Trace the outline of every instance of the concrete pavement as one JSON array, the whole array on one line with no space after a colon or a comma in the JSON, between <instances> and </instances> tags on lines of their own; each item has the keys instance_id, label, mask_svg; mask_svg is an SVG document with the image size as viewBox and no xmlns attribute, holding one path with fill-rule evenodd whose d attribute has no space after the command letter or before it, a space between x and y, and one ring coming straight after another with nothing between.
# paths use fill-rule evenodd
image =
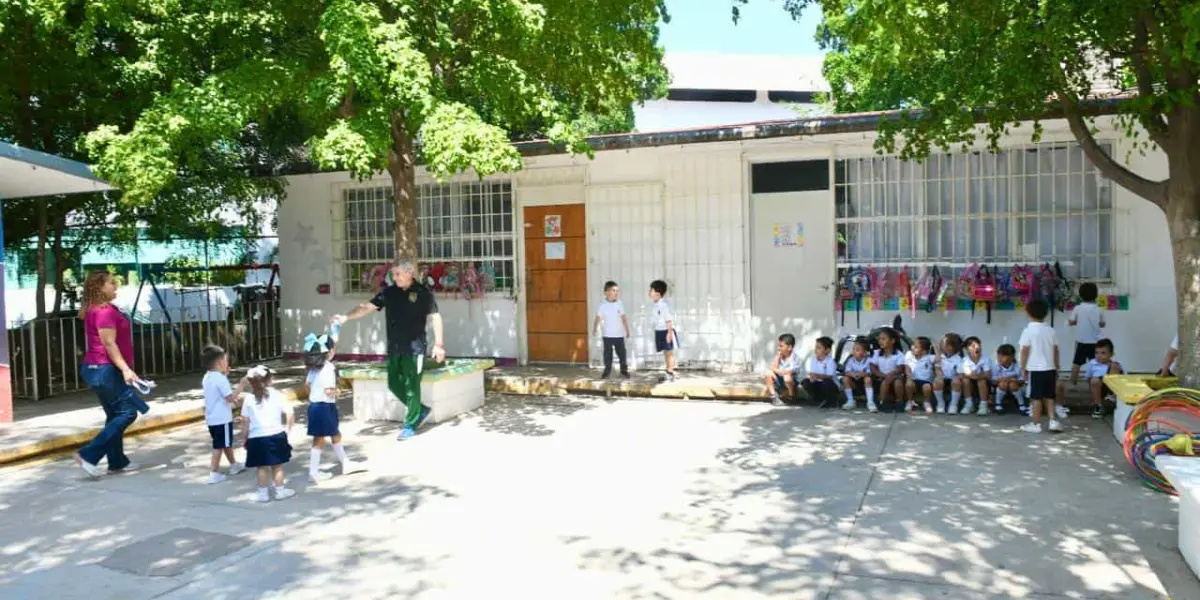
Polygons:
<instances>
[{"instance_id":1,"label":"concrete pavement","mask_svg":"<svg viewBox=\"0 0 1200 600\"><path fill-rule=\"evenodd\" d=\"M128 448L145 470L88 482L69 460L4 468L0 485L0 598L115 599L325 598L344 592L359 598L471 599L480 598L662 599L761 598L862 600L1014 598L1200 599L1200 587L1175 548L1174 500L1142 488L1123 466L1103 423L1073 417L1068 432L1054 437L1018 434L1018 418L933 418L792 409L746 404L626 400L492 397L489 406L402 443L394 441L395 426L344 422L350 454L370 459L372 471L308 487L303 476L309 445L297 426L289 476L298 496L263 506L249 502L253 475L244 473L220 485L204 486L209 440L200 424L133 439ZM327 452L324 469L337 473Z\"/></svg>"}]
</instances>

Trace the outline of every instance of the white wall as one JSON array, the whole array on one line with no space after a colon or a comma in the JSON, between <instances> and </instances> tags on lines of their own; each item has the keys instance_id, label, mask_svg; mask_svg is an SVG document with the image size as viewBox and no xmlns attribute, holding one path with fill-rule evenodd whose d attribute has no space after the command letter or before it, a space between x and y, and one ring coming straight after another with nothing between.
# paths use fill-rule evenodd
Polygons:
<instances>
[{"instance_id":1,"label":"white wall","mask_svg":"<svg viewBox=\"0 0 1200 600\"><path fill-rule=\"evenodd\" d=\"M768 121L788 120L826 112L817 104L792 104L761 101L743 103L735 102L717 102L654 100L634 108L634 121L637 132L650 132Z\"/></svg>"},{"instance_id":2,"label":"white wall","mask_svg":"<svg viewBox=\"0 0 1200 600\"><path fill-rule=\"evenodd\" d=\"M287 200L280 205L279 232L281 278L289 283L281 291L283 347L286 353L300 352L302 338L310 331L324 331L331 315L348 312L370 298L365 294L339 294L337 282L339 273L332 244L334 224L331 215L331 203L351 181L346 173L324 173L288 177ZM452 356L484 356L502 358L517 358L516 301L496 292L484 299L471 301L445 296L437 299L445 326L446 352ZM341 334L340 351L349 355L385 355L386 343L382 315L372 315L346 325ZM387 175L376 178L366 185L390 185ZM329 295L317 294L317 287L328 283L332 289Z\"/></svg>"},{"instance_id":3,"label":"white wall","mask_svg":"<svg viewBox=\"0 0 1200 600\"><path fill-rule=\"evenodd\" d=\"M859 156L872 153L873 133L850 134L598 152L595 159L549 156L526 159L526 169L515 178L515 211L528 204L586 200L588 216L589 282L592 315L605 279L620 282L634 330L632 350L637 366L658 364L651 347L647 291L650 280L661 277L669 283L683 342L679 357L683 365L746 369L751 365L755 324L750 313L748 238L748 164L752 161L800 159L833 149L837 156ZM1100 293L1129 295L1131 310L1109 313L1107 333L1116 344L1118 357L1129 369L1154 370L1175 330L1175 298L1165 218L1160 210L1122 189L1115 188L1114 286ZM285 350L295 353L306 330L323 327L331 313L346 311L368 298L316 295L317 284L334 282L329 204L349 181L345 173L293 176L279 217L282 268ZM480 302L439 298L447 324L447 349L450 354L518 358L525 353L520 301L496 295ZM981 336L988 348L1017 339L1027 319L1022 314L995 310L989 326L982 311L944 314L920 313L914 322L904 315L908 333L936 338L948 331ZM382 319L369 318L346 327L342 349L355 354L383 354L384 348ZM1134 154L1130 166L1149 178L1166 176L1162 155L1141 156ZM1055 317L1066 364L1074 336L1061 312ZM1063 122L1049 122L1042 141L1071 140ZM862 329L891 320L895 313L863 312ZM302 252L298 239L301 225L311 227L314 241ZM1029 143L1029 130L1017 128L1010 143ZM846 315L847 325L829 336L855 330L853 313ZM1128 144L1119 140L1114 155L1125 158ZM518 245L518 278L523 269ZM599 360L598 349L592 348L592 361ZM819 260L814 249L806 260Z\"/></svg>"}]
</instances>

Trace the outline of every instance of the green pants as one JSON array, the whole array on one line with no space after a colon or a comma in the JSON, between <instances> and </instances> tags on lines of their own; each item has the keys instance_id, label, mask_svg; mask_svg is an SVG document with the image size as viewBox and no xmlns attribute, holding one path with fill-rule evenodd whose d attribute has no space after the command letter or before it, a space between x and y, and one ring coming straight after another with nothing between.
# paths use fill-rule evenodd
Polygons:
<instances>
[{"instance_id":1,"label":"green pants","mask_svg":"<svg viewBox=\"0 0 1200 600\"><path fill-rule=\"evenodd\" d=\"M422 411L421 396L422 365L424 357L419 355L402 355L400 356L389 356L387 362L388 386L390 390L407 408L405 420L405 427L415 427Z\"/></svg>"}]
</instances>

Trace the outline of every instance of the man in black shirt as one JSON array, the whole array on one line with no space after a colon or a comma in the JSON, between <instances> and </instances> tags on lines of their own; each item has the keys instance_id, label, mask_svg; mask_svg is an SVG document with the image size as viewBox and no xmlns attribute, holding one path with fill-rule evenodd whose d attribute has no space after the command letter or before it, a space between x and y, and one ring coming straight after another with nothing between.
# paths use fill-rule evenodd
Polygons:
<instances>
[{"instance_id":1,"label":"man in black shirt","mask_svg":"<svg viewBox=\"0 0 1200 600\"><path fill-rule=\"evenodd\" d=\"M405 423L397 439L404 440L415 435L417 429L429 414L430 409L421 404L421 386L423 358L427 350L426 325L428 321L434 332L433 358L437 362L444 361L443 324L433 292L414 279L415 268L412 262L398 260L391 269L393 284L382 289L369 302L361 304L348 314L333 316L333 322L342 323L359 318L376 311L385 310L387 338L387 355L388 387L407 407Z\"/></svg>"}]
</instances>

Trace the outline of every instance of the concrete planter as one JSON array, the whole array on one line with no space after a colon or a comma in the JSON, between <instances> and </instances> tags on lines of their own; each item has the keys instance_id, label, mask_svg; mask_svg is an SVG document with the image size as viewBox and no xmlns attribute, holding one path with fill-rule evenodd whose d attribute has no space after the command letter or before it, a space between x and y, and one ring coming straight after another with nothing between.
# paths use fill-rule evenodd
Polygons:
<instances>
[{"instance_id":1,"label":"concrete planter","mask_svg":"<svg viewBox=\"0 0 1200 600\"><path fill-rule=\"evenodd\" d=\"M449 360L441 367L427 371L422 378L421 400L423 404L431 408L430 420L435 423L442 422L469 411L482 407L485 401L484 371L494 366L494 361L484 359ZM406 406L388 389L386 365L380 365L344 370L340 376L352 383L354 416L358 419L366 421L389 421L402 422L406 415Z\"/></svg>"}]
</instances>

